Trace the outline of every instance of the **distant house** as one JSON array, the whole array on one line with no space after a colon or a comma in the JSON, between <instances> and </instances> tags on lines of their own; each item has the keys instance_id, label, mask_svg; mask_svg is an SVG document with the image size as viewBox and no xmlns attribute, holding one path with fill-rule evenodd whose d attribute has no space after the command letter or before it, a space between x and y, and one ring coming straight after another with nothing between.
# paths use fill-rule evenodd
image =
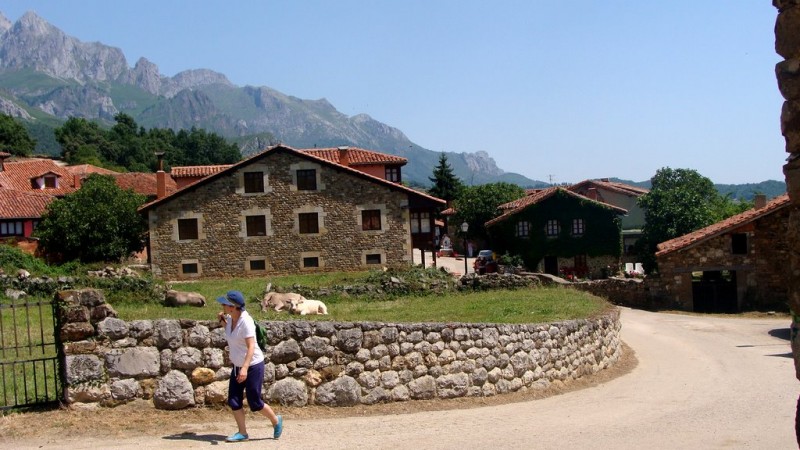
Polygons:
<instances>
[{"instance_id":1,"label":"distant house","mask_svg":"<svg viewBox=\"0 0 800 450\"><path fill-rule=\"evenodd\" d=\"M566 275L598 277L608 273L609 267L614 273L619 268L621 249L621 237L620 216L625 214L626 210L576 193L562 187L553 187L532 192L524 197L500 206L504 214L485 223L497 254L507 253L520 255L529 269L556 275Z\"/></svg>"},{"instance_id":2,"label":"distant house","mask_svg":"<svg viewBox=\"0 0 800 450\"><path fill-rule=\"evenodd\" d=\"M789 257L787 236L790 208L789 194L783 194L767 203L764 196L757 196L755 208L680 237L658 244L656 255L660 276L670 301L687 310L701 312L734 312L743 309L784 308L787 301L787 287L793 277L787 264Z\"/></svg>"},{"instance_id":3,"label":"distant house","mask_svg":"<svg viewBox=\"0 0 800 450\"><path fill-rule=\"evenodd\" d=\"M569 190L590 198L627 210L627 214L621 217L621 223L623 239L623 262L635 262L635 255L634 247L637 240L641 237L642 229L645 223L645 212L638 204L638 198L649 192L649 190L623 183L610 181L607 177L582 181L568 187Z\"/></svg>"},{"instance_id":4,"label":"distant house","mask_svg":"<svg viewBox=\"0 0 800 450\"><path fill-rule=\"evenodd\" d=\"M80 189L84 179L92 174L110 175L114 177L117 185L123 189L130 189L146 196L151 200L156 198L156 173L120 173L88 164L68 166L52 159L40 158L12 158L9 153L0 152L0 227L0 238L12 236L25 238L30 237L50 202ZM164 181L166 193L171 193L178 189L175 182L168 179Z\"/></svg>"},{"instance_id":5,"label":"distant house","mask_svg":"<svg viewBox=\"0 0 800 450\"><path fill-rule=\"evenodd\" d=\"M32 192L24 192L0 187L0 239L13 238L26 238L31 236L47 206L55 197L47 194Z\"/></svg>"},{"instance_id":6,"label":"distant house","mask_svg":"<svg viewBox=\"0 0 800 450\"><path fill-rule=\"evenodd\" d=\"M391 168L405 163L405 159L358 149L297 150L286 146L275 146L238 163L199 177L180 190L143 206L139 211L148 218L150 263L154 272L168 278L216 277L323 271L361 270L373 267L406 265L411 262L412 248L430 244L433 239L434 213L445 201L401 185L398 171ZM373 159L358 168L354 156L372 153ZM359 169L385 164L381 173Z\"/></svg>"}]
</instances>

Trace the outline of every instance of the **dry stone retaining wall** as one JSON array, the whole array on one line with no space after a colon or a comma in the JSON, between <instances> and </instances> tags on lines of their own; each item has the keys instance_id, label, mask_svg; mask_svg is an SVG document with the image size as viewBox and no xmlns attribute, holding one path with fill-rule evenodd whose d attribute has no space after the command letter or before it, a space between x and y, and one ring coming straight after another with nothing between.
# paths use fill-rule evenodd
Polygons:
<instances>
[{"instance_id":1,"label":"dry stone retaining wall","mask_svg":"<svg viewBox=\"0 0 800 450\"><path fill-rule=\"evenodd\" d=\"M621 354L619 310L614 309L597 318L542 324L507 325L503 324L434 323L401 324L365 322L354 323L319 321L262 322L267 326L270 345L267 357L264 396L269 402L297 406L313 404L341 406L422 399L496 395L521 390L547 387L552 381L574 379L600 371L615 363ZM177 409L206 404L225 404L230 367L223 330L213 321L177 320L140 320L128 322L118 319L96 291L61 291L58 296L64 306L62 336L66 352L67 402L98 402L109 407L139 398L152 399L157 409Z\"/></svg>"}]
</instances>

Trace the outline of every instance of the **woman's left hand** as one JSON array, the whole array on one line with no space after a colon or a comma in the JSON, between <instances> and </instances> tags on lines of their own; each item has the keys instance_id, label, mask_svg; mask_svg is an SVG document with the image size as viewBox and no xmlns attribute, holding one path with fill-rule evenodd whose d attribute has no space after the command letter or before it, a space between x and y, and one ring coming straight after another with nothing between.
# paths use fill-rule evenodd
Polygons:
<instances>
[{"instance_id":1,"label":"woman's left hand","mask_svg":"<svg viewBox=\"0 0 800 450\"><path fill-rule=\"evenodd\" d=\"M238 383L244 383L247 378L247 373L248 369L247 367L243 367L238 371L236 379Z\"/></svg>"}]
</instances>

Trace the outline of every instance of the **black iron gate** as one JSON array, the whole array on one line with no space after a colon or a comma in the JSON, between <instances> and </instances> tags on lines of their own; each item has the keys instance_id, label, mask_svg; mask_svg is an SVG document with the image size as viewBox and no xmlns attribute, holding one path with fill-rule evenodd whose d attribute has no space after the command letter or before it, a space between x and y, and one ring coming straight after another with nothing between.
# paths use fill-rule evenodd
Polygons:
<instances>
[{"instance_id":1,"label":"black iron gate","mask_svg":"<svg viewBox=\"0 0 800 450\"><path fill-rule=\"evenodd\" d=\"M62 356L63 351L57 330L57 315L54 301L0 300L0 410L59 404L63 398Z\"/></svg>"}]
</instances>

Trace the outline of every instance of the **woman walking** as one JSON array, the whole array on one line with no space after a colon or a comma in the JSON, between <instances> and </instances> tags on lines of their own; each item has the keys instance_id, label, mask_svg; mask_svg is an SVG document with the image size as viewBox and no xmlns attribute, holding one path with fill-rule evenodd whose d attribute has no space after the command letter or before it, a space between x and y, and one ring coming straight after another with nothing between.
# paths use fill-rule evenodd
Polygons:
<instances>
[{"instance_id":1,"label":"woman walking","mask_svg":"<svg viewBox=\"0 0 800 450\"><path fill-rule=\"evenodd\" d=\"M245 309L245 298L241 292L233 290L228 292L225 296L217 298L223 309L218 315L218 319L225 328L225 335L229 348L229 354L233 367L229 383L228 403L231 408L238 428L237 432L227 438L227 442L240 442L248 439L245 421L245 412L243 408L243 401L245 393L251 411L259 412L271 421L273 428L273 438L277 439L281 436L283 425L282 416L276 415L270 406L264 403L261 397L265 366L263 353L256 343L255 323L253 319Z\"/></svg>"}]
</instances>

